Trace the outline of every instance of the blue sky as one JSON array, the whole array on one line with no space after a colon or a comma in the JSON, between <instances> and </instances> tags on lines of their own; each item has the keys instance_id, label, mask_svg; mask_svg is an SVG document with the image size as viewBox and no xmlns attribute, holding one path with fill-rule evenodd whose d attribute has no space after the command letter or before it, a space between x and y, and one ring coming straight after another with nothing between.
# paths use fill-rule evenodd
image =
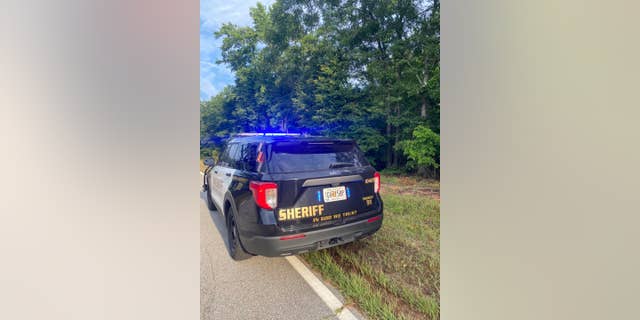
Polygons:
<instances>
[{"instance_id":1,"label":"blue sky","mask_svg":"<svg viewBox=\"0 0 640 320\"><path fill-rule=\"evenodd\" d=\"M218 30L223 23L230 22L237 25L246 26L252 23L248 8L256 6L257 1L225 0L200 0L200 100L207 100L222 90L225 86L234 82L234 74L224 65L219 65L215 63L220 57L220 51L221 39L215 39L213 33ZM260 2L268 6L274 2L274 0L261 0Z\"/></svg>"}]
</instances>

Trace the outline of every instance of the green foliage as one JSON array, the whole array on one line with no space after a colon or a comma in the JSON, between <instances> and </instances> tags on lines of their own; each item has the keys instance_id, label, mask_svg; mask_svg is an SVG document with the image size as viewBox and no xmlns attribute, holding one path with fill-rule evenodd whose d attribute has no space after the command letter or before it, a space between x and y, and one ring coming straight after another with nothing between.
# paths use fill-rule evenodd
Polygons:
<instances>
[{"instance_id":1,"label":"green foliage","mask_svg":"<svg viewBox=\"0 0 640 320\"><path fill-rule=\"evenodd\" d=\"M407 157L419 166L439 168L439 166L436 160L436 156L439 150L440 137L426 126L418 125L413 132L413 139L401 141L397 147L402 150Z\"/></svg>"},{"instance_id":2,"label":"green foliage","mask_svg":"<svg viewBox=\"0 0 640 320\"><path fill-rule=\"evenodd\" d=\"M203 140L218 142L223 137L236 132L299 132L356 139L370 161L380 168L403 167L408 159L396 146L401 141L410 139L415 128L420 125L439 133L439 5L437 1L400 0L384 1L362 1L278 0L268 7L259 3L249 12L254 22L252 26L240 27L231 23L224 24L215 34L222 42L220 63L226 64L236 74L235 82L210 100L201 103L201 136Z\"/></svg>"},{"instance_id":3,"label":"green foliage","mask_svg":"<svg viewBox=\"0 0 640 320\"><path fill-rule=\"evenodd\" d=\"M218 150L214 148L201 148L200 151L200 158L202 159L211 158L215 161L217 161L219 157L219 150Z\"/></svg>"}]
</instances>

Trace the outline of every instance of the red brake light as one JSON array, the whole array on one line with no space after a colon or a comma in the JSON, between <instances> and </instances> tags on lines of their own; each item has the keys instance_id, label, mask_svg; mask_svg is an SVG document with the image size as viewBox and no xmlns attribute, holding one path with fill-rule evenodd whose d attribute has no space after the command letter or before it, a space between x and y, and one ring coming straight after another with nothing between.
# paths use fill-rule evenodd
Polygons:
<instances>
[{"instance_id":1,"label":"red brake light","mask_svg":"<svg viewBox=\"0 0 640 320\"><path fill-rule=\"evenodd\" d=\"M381 180L380 175L378 172L375 172L374 175L374 191L377 193L379 193L381 184Z\"/></svg>"},{"instance_id":2,"label":"red brake light","mask_svg":"<svg viewBox=\"0 0 640 320\"><path fill-rule=\"evenodd\" d=\"M262 208L271 210L277 207L277 184L272 182L264 182L250 181L250 189L252 192L255 201L258 206Z\"/></svg>"},{"instance_id":3,"label":"red brake light","mask_svg":"<svg viewBox=\"0 0 640 320\"><path fill-rule=\"evenodd\" d=\"M367 222L369 223L377 221L381 219L382 217L380 214L379 216L373 217L368 219Z\"/></svg>"}]
</instances>

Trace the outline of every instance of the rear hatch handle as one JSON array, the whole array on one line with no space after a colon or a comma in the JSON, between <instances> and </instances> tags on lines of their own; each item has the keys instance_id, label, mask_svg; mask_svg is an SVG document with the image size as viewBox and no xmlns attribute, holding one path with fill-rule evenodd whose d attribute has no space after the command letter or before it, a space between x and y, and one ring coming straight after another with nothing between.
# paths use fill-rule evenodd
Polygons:
<instances>
[{"instance_id":1,"label":"rear hatch handle","mask_svg":"<svg viewBox=\"0 0 640 320\"><path fill-rule=\"evenodd\" d=\"M337 162L335 163L331 163L329 167L330 168L338 168L349 167L353 167L354 165L353 163L347 162Z\"/></svg>"}]
</instances>

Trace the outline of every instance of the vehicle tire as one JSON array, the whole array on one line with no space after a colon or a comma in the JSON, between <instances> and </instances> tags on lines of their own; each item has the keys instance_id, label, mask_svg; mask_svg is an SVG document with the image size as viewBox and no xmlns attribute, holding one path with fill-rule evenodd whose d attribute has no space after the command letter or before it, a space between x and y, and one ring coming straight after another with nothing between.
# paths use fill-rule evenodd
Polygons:
<instances>
[{"instance_id":1,"label":"vehicle tire","mask_svg":"<svg viewBox=\"0 0 640 320\"><path fill-rule=\"evenodd\" d=\"M239 239L234 210L230 207L227 214L227 227L228 245L229 243L228 252L232 259L238 261L247 259L252 256L243 249Z\"/></svg>"},{"instance_id":2,"label":"vehicle tire","mask_svg":"<svg viewBox=\"0 0 640 320\"><path fill-rule=\"evenodd\" d=\"M207 185L205 188L206 199L205 199L207 207L210 211L215 211L216 209L216 208L213 202L211 195L210 187Z\"/></svg>"}]
</instances>

